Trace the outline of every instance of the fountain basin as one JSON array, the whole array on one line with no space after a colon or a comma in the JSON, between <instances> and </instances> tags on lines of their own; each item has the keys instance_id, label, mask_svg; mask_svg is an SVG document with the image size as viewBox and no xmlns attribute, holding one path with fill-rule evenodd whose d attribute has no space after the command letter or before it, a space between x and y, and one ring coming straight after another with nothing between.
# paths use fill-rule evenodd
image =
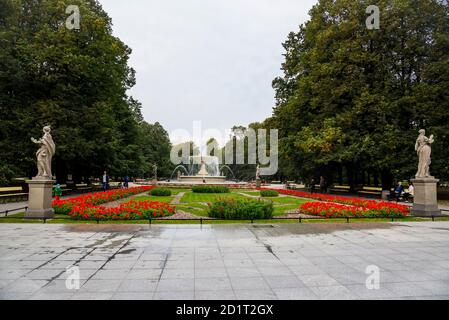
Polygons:
<instances>
[{"instance_id":1,"label":"fountain basin","mask_svg":"<svg viewBox=\"0 0 449 320\"><path fill-rule=\"evenodd\" d=\"M224 176L203 176L197 175L195 176L180 176L178 182L182 183L195 184L208 184L225 183L226 181L226 177Z\"/></svg>"}]
</instances>

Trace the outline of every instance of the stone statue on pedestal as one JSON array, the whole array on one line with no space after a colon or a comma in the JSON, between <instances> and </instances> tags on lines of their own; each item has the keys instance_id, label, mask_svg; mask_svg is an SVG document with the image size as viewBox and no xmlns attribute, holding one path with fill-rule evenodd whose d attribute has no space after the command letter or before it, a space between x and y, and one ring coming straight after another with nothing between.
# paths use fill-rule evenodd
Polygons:
<instances>
[{"instance_id":1,"label":"stone statue on pedestal","mask_svg":"<svg viewBox=\"0 0 449 320\"><path fill-rule=\"evenodd\" d=\"M157 164L154 164L153 167L153 171L154 179L158 180L157 179L157 168L158 170Z\"/></svg>"},{"instance_id":2,"label":"stone statue on pedestal","mask_svg":"<svg viewBox=\"0 0 449 320\"><path fill-rule=\"evenodd\" d=\"M426 131L423 129L419 130L419 135L416 141L415 146L415 150L419 158L418 169L415 178L434 178L430 176L431 152L431 144L435 141L432 134L428 139L425 135Z\"/></svg>"},{"instance_id":3,"label":"stone statue on pedestal","mask_svg":"<svg viewBox=\"0 0 449 320\"><path fill-rule=\"evenodd\" d=\"M200 176L208 176L208 173L206 167L205 161L204 161L202 157L201 160L201 165L200 170L197 175Z\"/></svg>"},{"instance_id":4,"label":"stone statue on pedestal","mask_svg":"<svg viewBox=\"0 0 449 320\"><path fill-rule=\"evenodd\" d=\"M52 180L52 172L51 168L52 164L52 159L55 154L55 144L50 133L51 129L50 126L45 126L43 129L44 134L42 138L38 140L34 138L30 138L32 142L40 145L40 147L36 154L37 158L37 165L38 171L37 176L32 179L27 181L29 187L28 208L25 214L25 218L54 218L54 211L52 207L52 188L55 181Z\"/></svg>"},{"instance_id":5,"label":"stone statue on pedestal","mask_svg":"<svg viewBox=\"0 0 449 320\"><path fill-rule=\"evenodd\" d=\"M429 138L425 136L426 132L424 129L421 129L415 144L415 149L419 158L418 169L414 179L411 180L414 186L414 203L410 213L415 216L437 216L441 214L441 211L438 206L437 197L437 183L440 181L430 175L431 153L431 145L434 141L433 134Z\"/></svg>"},{"instance_id":6,"label":"stone statue on pedestal","mask_svg":"<svg viewBox=\"0 0 449 320\"><path fill-rule=\"evenodd\" d=\"M261 187L260 174L260 168L259 163L256 168L256 188L260 188Z\"/></svg>"},{"instance_id":7,"label":"stone statue on pedestal","mask_svg":"<svg viewBox=\"0 0 449 320\"><path fill-rule=\"evenodd\" d=\"M36 154L37 158L37 163L38 173L35 179L39 179L52 180L52 168L51 170L52 162L52 158L55 153L55 144L50 133L51 129L50 126L45 126L43 129L44 134L42 138L38 140L31 138L31 142L41 145L39 149Z\"/></svg>"}]
</instances>

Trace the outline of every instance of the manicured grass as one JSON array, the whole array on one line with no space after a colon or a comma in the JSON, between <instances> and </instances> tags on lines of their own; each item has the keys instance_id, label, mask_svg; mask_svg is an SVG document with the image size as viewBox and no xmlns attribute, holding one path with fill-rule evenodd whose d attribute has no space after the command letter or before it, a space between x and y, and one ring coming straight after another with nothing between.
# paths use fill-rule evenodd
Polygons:
<instances>
[{"instance_id":1,"label":"manicured grass","mask_svg":"<svg viewBox=\"0 0 449 320\"><path fill-rule=\"evenodd\" d=\"M234 192L226 193L208 194L210 193L198 193L188 192L181 198L181 203L207 202L209 202L213 201L218 198L223 199L230 199L232 198L237 199L241 199L246 198L245 196L238 194Z\"/></svg>"},{"instance_id":2,"label":"manicured grass","mask_svg":"<svg viewBox=\"0 0 449 320\"><path fill-rule=\"evenodd\" d=\"M177 210L179 210L193 214L199 217L208 217L208 206L200 204L192 203L188 204L180 204L176 205Z\"/></svg>"},{"instance_id":3,"label":"manicured grass","mask_svg":"<svg viewBox=\"0 0 449 320\"><path fill-rule=\"evenodd\" d=\"M133 198L134 201L155 201L169 203L173 200L174 196L158 196L144 195L146 196L141 196ZM125 201L126 203L126 200Z\"/></svg>"},{"instance_id":4,"label":"manicured grass","mask_svg":"<svg viewBox=\"0 0 449 320\"><path fill-rule=\"evenodd\" d=\"M274 211L273 215L276 216L286 215L287 213L287 211L298 209L299 205L295 204L287 205L276 205L274 202Z\"/></svg>"},{"instance_id":5,"label":"manicured grass","mask_svg":"<svg viewBox=\"0 0 449 320\"><path fill-rule=\"evenodd\" d=\"M271 197L269 198L265 198L272 201L276 204L295 204L299 206L300 205L307 202L313 202L314 200L305 199L301 198L293 197Z\"/></svg>"},{"instance_id":6,"label":"manicured grass","mask_svg":"<svg viewBox=\"0 0 449 320\"><path fill-rule=\"evenodd\" d=\"M234 191L237 192L245 194L252 196L258 196L259 198L260 194L260 191L253 191L244 190L240 191Z\"/></svg>"}]
</instances>

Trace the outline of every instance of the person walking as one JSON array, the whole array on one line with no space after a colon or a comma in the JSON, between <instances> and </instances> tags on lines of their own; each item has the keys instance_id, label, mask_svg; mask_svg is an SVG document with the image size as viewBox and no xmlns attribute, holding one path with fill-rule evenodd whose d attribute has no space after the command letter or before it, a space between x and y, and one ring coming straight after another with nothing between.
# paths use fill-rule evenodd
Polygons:
<instances>
[{"instance_id":1,"label":"person walking","mask_svg":"<svg viewBox=\"0 0 449 320\"><path fill-rule=\"evenodd\" d=\"M106 171L104 171L104 173L102 177L102 185L103 191L104 191L108 190L109 186L109 176L108 176Z\"/></svg>"},{"instance_id":2,"label":"person walking","mask_svg":"<svg viewBox=\"0 0 449 320\"><path fill-rule=\"evenodd\" d=\"M54 186L54 190L55 200L58 201L59 201L61 196L62 196L62 190L60 184L56 184L58 185Z\"/></svg>"},{"instance_id":3,"label":"person walking","mask_svg":"<svg viewBox=\"0 0 449 320\"><path fill-rule=\"evenodd\" d=\"M127 174L124 178L124 186L125 188L129 188L129 180L130 180L128 175Z\"/></svg>"}]
</instances>

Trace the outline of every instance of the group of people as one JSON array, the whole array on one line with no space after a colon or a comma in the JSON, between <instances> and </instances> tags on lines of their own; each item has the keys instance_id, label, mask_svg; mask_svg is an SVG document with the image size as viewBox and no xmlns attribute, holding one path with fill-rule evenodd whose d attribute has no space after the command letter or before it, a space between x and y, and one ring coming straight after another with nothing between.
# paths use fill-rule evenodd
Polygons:
<instances>
[{"instance_id":1,"label":"group of people","mask_svg":"<svg viewBox=\"0 0 449 320\"><path fill-rule=\"evenodd\" d=\"M412 182L409 182L409 185L407 189L405 189L402 183L403 182L398 182L396 186L394 187L393 191L391 191L389 199L392 200L400 201L401 198L407 202L408 202L412 200L414 196L414 187ZM320 193L327 193L328 188L328 184L326 180L322 175L319 182ZM315 181L316 180L312 179L310 185L310 192L313 193L315 192Z\"/></svg>"},{"instance_id":2,"label":"group of people","mask_svg":"<svg viewBox=\"0 0 449 320\"><path fill-rule=\"evenodd\" d=\"M326 180L323 176L320 176L320 180L319 185L320 189L320 193L327 193L328 185L327 181ZM316 180L312 179L310 185L310 192L313 193L314 193L315 189L315 181Z\"/></svg>"},{"instance_id":3,"label":"group of people","mask_svg":"<svg viewBox=\"0 0 449 320\"><path fill-rule=\"evenodd\" d=\"M110 178L106 171L104 171L101 181L102 183L102 189L105 191L109 189L109 184ZM126 175L123 179L123 182L120 182L119 186L121 189L125 189L129 187L130 178Z\"/></svg>"},{"instance_id":4,"label":"group of people","mask_svg":"<svg viewBox=\"0 0 449 320\"><path fill-rule=\"evenodd\" d=\"M398 183L394 189L394 190L390 195L390 200L395 199L398 201L402 198L407 202L413 198L414 196L414 187L412 182L410 182L408 187L406 190L402 184L402 182L398 182Z\"/></svg>"}]
</instances>

